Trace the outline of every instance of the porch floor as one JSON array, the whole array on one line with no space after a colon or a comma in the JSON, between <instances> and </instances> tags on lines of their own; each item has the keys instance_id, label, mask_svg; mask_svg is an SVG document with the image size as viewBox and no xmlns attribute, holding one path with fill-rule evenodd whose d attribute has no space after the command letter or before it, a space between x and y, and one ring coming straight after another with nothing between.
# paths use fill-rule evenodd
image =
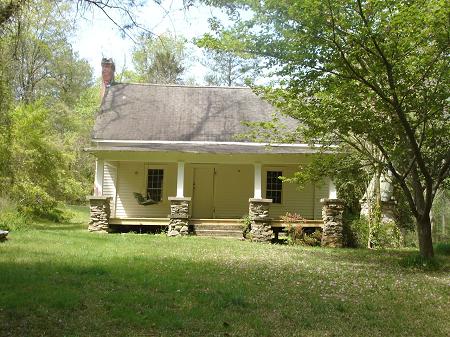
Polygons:
<instances>
[{"instance_id":1,"label":"porch floor","mask_svg":"<svg viewBox=\"0 0 450 337\"><path fill-rule=\"evenodd\" d=\"M190 219L190 225L192 225L193 233L198 236L229 237L242 238L243 232L243 223L242 219ZM115 226L119 225L130 226L153 226L164 227L169 225L170 218L110 218L110 224ZM276 239L278 235L283 232L287 224L281 220L272 220L272 228ZM297 222L304 228L323 228L323 220L307 220L303 223Z\"/></svg>"},{"instance_id":2,"label":"porch floor","mask_svg":"<svg viewBox=\"0 0 450 337\"><path fill-rule=\"evenodd\" d=\"M170 219L168 218L111 218L109 222L113 225L126 225L149 226L168 226ZM199 219L191 218L189 221L191 225L208 225L223 226L232 225L236 224L241 225L243 221L242 219ZM304 223L296 222L296 224L302 224L302 227L312 227L323 228L323 221L319 220L307 219ZM271 220L272 227L277 228L284 228L287 224L282 220Z\"/></svg>"}]
</instances>

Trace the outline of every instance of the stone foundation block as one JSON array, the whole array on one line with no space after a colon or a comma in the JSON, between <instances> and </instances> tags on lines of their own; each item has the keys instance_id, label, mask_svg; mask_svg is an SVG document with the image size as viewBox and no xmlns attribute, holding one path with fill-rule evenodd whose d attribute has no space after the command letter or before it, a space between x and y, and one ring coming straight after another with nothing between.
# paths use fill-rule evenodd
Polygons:
<instances>
[{"instance_id":1,"label":"stone foundation block","mask_svg":"<svg viewBox=\"0 0 450 337\"><path fill-rule=\"evenodd\" d=\"M167 235L173 237L171 236L188 235L189 233L189 217L190 219L189 209L191 198L169 197L170 205L170 219L168 231Z\"/></svg>"},{"instance_id":2,"label":"stone foundation block","mask_svg":"<svg viewBox=\"0 0 450 337\"><path fill-rule=\"evenodd\" d=\"M90 205L90 219L89 223L88 230L92 232L109 232L110 230L109 226L110 212L110 202L112 199L111 197L97 196L90 196L88 198Z\"/></svg>"},{"instance_id":3,"label":"stone foundation block","mask_svg":"<svg viewBox=\"0 0 450 337\"><path fill-rule=\"evenodd\" d=\"M344 202L339 199L321 199L322 205L322 216L324 224L323 229L322 236L321 245L325 247L343 247L343 218Z\"/></svg>"},{"instance_id":4,"label":"stone foundation block","mask_svg":"<svg viewBox=\"0 0 450 337\"><path fill-rule=\"evenodd\" d=\"M271 227L271 220L269 216L269 207L272 202L272 199L258 199L250 198L249 201L249 214L251 222L250 236L252 241L259 242L271 242L273 231Z\"/></svg>"}]
</instances>

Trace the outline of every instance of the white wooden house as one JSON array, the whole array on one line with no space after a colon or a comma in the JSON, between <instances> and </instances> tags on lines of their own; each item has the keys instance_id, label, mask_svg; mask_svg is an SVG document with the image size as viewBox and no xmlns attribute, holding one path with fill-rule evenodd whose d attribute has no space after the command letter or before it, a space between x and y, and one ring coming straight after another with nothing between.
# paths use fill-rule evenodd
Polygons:
<instances>
[{"instance_id":1,"label":"white wooden house","mask_svg":"<svg viewBox=\"0 0 450 337\"><path fill-rule=\"evenodd\" d=\"M94 195L101 198L110 197L109 225L168 225L171 218L171 201L176 200L188 200L189 212L189 223L194 225L215 224L214 230L220 231L220 225L237 224L249 211L249 199L267 200L271 222L274 227L286 212L297 213L316 226L322 225L322 210L321 199L329 197L331 185L325 184L317 185L311 184L300 190L296 185L282 182L278 176L292 176L299 168L299 164L307 162L318 150L306 144L270 144L239 141L236 137L249 132L243 121L270 121L274 108L254 94L249 88L235 87L214 87L138 84L109 84L107 79L104 97L95 121L90 151L96 158L95 190ZM141 205L135 197L135 192L155 202L150 205ZM296 125L296 120L286 118L283 122L292 127Z\"/></svg>"}]
</instances>

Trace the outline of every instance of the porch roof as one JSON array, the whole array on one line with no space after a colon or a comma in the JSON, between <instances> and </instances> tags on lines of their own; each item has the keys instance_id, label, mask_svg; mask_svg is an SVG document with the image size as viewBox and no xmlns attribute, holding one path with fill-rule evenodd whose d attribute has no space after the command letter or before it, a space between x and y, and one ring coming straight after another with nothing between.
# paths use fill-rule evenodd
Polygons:
<instances>
[{"instance_id":1,"label":"porch roof","mask_svg":"<svg viewBox=\"0 0 450 337\"><path fill-rule=\"evenodd\" d=\"M216 142L154 142L142 143L98 142L94 142L94 146L87 149L90 152L173 152L196 153L229 154L243 153L244 154L308 154L320 152L320 145L311 146L306 144L272 144L260 143Z\"/></svg>"}]
</instances>

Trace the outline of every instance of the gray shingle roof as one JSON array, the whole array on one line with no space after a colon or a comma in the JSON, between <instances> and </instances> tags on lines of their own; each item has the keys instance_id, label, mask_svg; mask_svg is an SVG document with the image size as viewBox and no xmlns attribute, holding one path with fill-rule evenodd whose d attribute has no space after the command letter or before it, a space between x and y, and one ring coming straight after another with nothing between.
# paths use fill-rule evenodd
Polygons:
<instances>
[{"instance_id":1,"label":"gray shingle roof","mask_svg":"<svg viewBox=\"0 0 450 337\"><path fill-rule=\"evenodd\" d=\"M115 84L107 89L101 108L96 118L93 134L93 140L153 140L176 141L236 141L235 135L246 133L248 129L241 121L266 121L271 120L274 108L254 94L249 88L205 87L168 85L128 84ZM285 118L284 123L292 126L296 125L295 119Z\"/></svg>"}]
</instances>

